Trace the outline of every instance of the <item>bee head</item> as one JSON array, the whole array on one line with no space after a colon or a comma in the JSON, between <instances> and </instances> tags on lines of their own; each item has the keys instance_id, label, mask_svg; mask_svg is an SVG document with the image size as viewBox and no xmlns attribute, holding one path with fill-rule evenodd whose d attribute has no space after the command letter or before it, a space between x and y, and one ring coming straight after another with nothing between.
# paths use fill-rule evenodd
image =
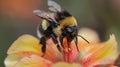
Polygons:
<instances>
[{"instance_id":1,"label":"bee head","mask_svg":"<svg viewBox=\"0 0 120 67\"><path fill-rule=\"evenodd\" d=\"M73 40L75 36L76 37L77 36L77 32L78 30L76 26L72 27L67 27L63 29L63 33L66 34L64 35L68 37L69 41Z\"/></svg>"}]
</instances>

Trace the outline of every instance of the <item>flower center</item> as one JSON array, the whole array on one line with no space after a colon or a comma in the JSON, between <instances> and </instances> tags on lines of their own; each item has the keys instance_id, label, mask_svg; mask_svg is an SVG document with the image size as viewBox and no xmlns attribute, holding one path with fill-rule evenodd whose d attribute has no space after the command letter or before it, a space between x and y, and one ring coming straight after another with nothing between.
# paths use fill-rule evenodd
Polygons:
<instances>
[{"instance_id":1,"label":"flower center","mask_svg":"<svg viewBox=\"0 0 120 67\"><path fill-rule=\"evenodd\" d=\"M64 43L63 53L64 61L70 63L74 62L73 61L72 57L73 53L73 51L71 47L71 43L68 43L66 38L64 38L63 45Z\"/></svg>"},{"instance_id":2,"label":"flower center","mask_svg":"<svg viewBox=\"0 0 120 67\"><path fill-rule=\"evenodd\" d=\"M72 49L70 48L66 48L64 49L63 49L64 61L70 63L72 62Z\"/></svg>"}]
</instances>

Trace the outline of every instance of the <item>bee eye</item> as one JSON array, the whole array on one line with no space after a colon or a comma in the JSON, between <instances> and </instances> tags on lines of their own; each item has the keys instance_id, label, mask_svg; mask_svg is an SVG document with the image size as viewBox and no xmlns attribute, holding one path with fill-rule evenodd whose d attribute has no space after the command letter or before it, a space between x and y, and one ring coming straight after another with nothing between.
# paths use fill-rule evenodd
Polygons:
<instances>
[{"instance_id":1,"label":"bee eye","mask_svg":"<svg viewBox=\"0 0 120 67\"><path fill-rule=\"evenodd\" d=\"M73 29L71 28L66 28L66 30L67 32L72 33L73 31Z\"/></svg>"}]
</instances>

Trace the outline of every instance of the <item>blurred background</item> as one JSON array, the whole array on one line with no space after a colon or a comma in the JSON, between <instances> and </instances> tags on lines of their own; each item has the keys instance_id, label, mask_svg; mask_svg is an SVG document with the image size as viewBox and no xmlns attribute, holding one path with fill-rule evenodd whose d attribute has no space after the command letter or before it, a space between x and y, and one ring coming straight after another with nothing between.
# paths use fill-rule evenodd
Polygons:
<instances>
[{"instance_id":1,"label":"blurred background","mask_svg":"<svg viewBox=\"0 0 120 67\"><path fill-rule=\"evenodd\" d=\"M30 34L36 36L36 29L37 25L41 22L41 19L35 16L32 11L36 9L46 10L47 12L47 1L45 0L0 0L0 67L4 67L4 66L3 62L6 56L7 49L9 48L9 47L13 42L17 38L21 35L24 34ZM93 29L97 31L99 34L101 41L103 41L107 40L110 34L114 33L116 36L119 45L120 43L120 7L120 0L54 0L67 10L73 15L75 16L78 22L80 28L81 27L88 27Z\"/></svg>"}]
</instances>

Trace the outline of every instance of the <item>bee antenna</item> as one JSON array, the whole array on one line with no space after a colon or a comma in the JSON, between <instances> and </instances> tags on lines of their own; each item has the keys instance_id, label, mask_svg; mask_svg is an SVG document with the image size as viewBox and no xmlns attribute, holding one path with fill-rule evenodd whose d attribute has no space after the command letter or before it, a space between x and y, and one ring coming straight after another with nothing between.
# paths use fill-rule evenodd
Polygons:
<instances>
[{"instance_id":1,"label":"bee antenna","mask_svg":"<svg viewBox=\"0 0 120 67\"><path fill-rule=\"evenodd\" d=\"M90 42L82 36L80 35L76 35L82 38L84 40L89 44Z\"/></svg>"}]
</instances>

